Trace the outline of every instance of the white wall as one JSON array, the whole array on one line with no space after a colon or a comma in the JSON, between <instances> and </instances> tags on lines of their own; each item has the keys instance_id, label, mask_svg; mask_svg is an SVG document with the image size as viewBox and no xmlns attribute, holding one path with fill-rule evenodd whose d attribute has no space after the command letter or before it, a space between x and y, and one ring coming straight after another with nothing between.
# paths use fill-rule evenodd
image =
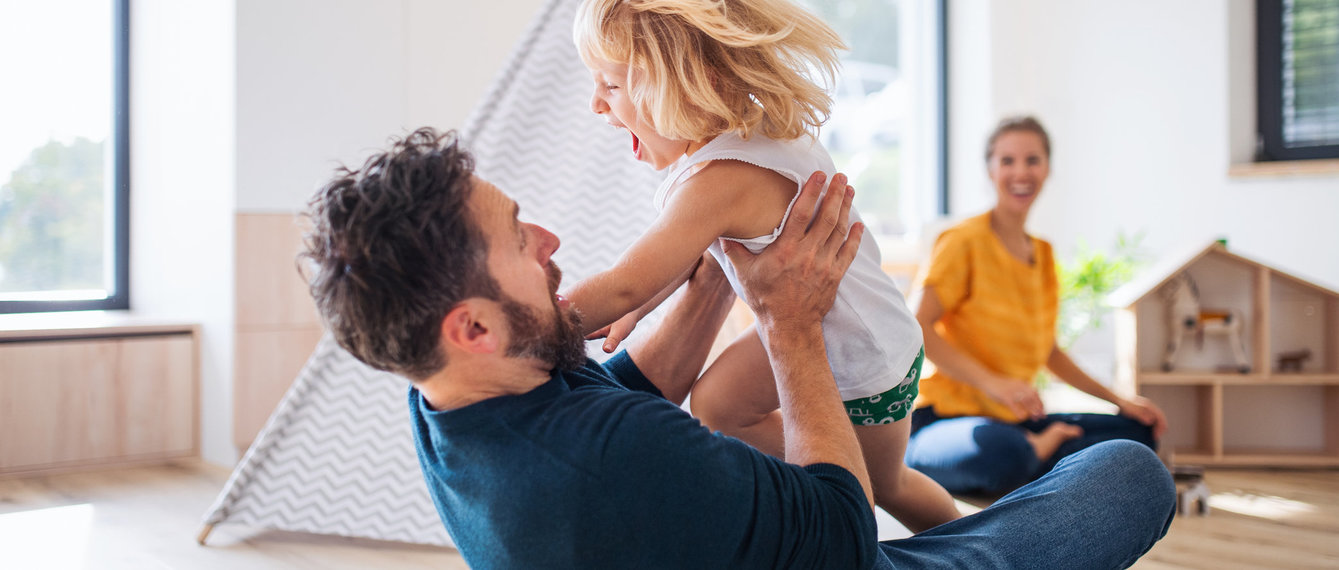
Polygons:
<instances>
[{"instance_id":1,"label":"white wall","mask_svg":"<svg viewBox=\"0 0 1339 570\"><path fill-rule=\"evenodd\" d=\"M1253 61L1240 55L1250 55L1253 3L1249 0L1129 0L1118 2L1076 2L1064 0L977 0L951 3L953 24L966 19L968 27L950 30L955 82L950 111L954 157L951 162L955 215L986 209L993 200L981 155L986 134L1001 115L1025 112L1037 114L1052 133L1054 148L1051 177L1032 215L1031 230L1053 242L1062 258L1073 254L1079 239L1103 249L1113 245L1117 232L1146 232L1145 245L1150 253L1208 242L1213 236L1227 236L1231 250L1339 289L1339 253L1330 248L1339 241L1339 174L1304 177L1234 178L1227 176L1232 156L1250 156L1240 131L1253 127ZM989 56L988 78L962 78L960 67L976 72Z\"/></svg>"},{"instance_id":2,"label":"white wall","mask_svg":"<svg viewBox=\"0 0 1339 570\"><path fill-rule=\"evenodd\" d=\"M1070 0L958 0L950 3L950 174L953 215L959 217L986 210L994 201L982 158L985 136L1001 116L1019 113L1037 114L1050 131L1054 145L1051 177L1034 210L1029 230L1053 243L1061 260L1074 256L1079 243L1110 250L1118 233L1145 232L1144 249L1156 258L1158 252L1198 246L1225 235L1233 251L1339 290L1339 223L1339 176L1229 178L1230 164L1250 157L1254 122L1254 3L1250 0L1127 0L1119 2L1074 2ZM1081 341L1076 356L1097 378L1109 378L1114 344L1108 329Z\"/></svg>"},{"instance_id":3,"label":"white wall","mask_svg":"<svg viewBox=\"0 0 1339 570\"><path fill-rule=\"evenodd\" d=\"M425 0L229 0L207 3L142 0L132 3L132 307L136 312L202 323L202 451L206 460L227 465L237 460L231 443L234 308L234 217L239 212L300 212L312 193L341 161L354 165L389 137L418 126L459 127L494 77L540 6L541 0L510 0L504 3Z\"/></svg>"},{"instance_id":4,"label":"white wall","mask_svg":"<svg viewBox=\"0 0 1339 570\"><path fill-rule=\"evenodd\" d=\"M237 6L237 209L242 212L297 212L340 162L356 167L369 152L382 146L389 137L419 127L458 128L496 75L540 5L540 0L511 0L507 2L330 0L240 0Z\"/></svg>"},{"instance_id":5,"label":"white wall","mask_svg":"<svg viewBox=\"0 0 1339 570\"><path fill-rule=\"evenodd\" d=\"M139 313L201 324L201 443L204 458L228 465L235 455L231 445L233 304L234 104L233 12L231 2L183 3L172 0L137 0L131 4L131 302L132 309Z\"/></svg>"}]
</instances>

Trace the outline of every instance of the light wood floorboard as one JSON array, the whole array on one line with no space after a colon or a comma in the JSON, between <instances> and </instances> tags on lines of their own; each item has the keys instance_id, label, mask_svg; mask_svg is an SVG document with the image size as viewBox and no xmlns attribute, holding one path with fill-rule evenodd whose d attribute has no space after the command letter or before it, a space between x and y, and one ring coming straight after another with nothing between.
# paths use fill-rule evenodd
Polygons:
<instances>
[{"instance_id":1,"label":"light wood floorboard","mask_svg":"<svg viewBox=\"0 0 1339 570\"><path fill-rule=\"evenodd\" d=\"M1339 568L1339 471L1329 470L1220 469L1207 470L1206 481L1211 493L1210 512L1207 516L1178 515L1165 538L1133 567L1143 570L1157 570L1177 568L1210 569L1241 568Z\"/></svg>"},{"instance_id":2,"label":"light wood floorboard","mask_svg":"<svg viewBox=\"0 0 1339 570\"><path fill-rule=\"evenodd\" d=\"M216 526L205 548L194 543L201 519L226 480L227 470L194 461L158 466L0 480L0 568L83 568L282 569L301 568L362 569L467 568L453 549L263 530L228 524ZM1212 511L1207 517L1178 516L1166 538L1134 566L1140 570L1247 568L1339 568L1339 471L1230 470L1216 469L1207 472Z\"/></svg>"},{"instance_id":3,"label":"light wood floorboard","mask_svg":"<svg viewBox=\"0 0 1339 570\"><path fill-rule=\"evenodd\" d=\"M455 549L257 529L224 523L215 527L205 547L195 543L201 520L228 478L229 470L195 461L158 466L0 480L0 568L269 569L466 569L466 565Z\"/></svg>"}]
</instances>

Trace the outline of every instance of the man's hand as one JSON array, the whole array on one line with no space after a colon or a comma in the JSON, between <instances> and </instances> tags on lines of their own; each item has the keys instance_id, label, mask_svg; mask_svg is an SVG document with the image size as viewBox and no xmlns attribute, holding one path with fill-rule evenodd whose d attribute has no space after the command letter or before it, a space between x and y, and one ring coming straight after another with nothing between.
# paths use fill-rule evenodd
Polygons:
<instances>
[{"instance_id":1,"label":"man's hand","mask_svg":"<svg viewBox=\"0 0 1339 570\"><path fill-rule=\"evenodd\" d=\"M824 179L823 173L815 173L803 187L778 238L761 253L756 256L736 242L726 240L724 250L734 267L764 334L778 328L821 323L822 318L832 306L839 283L856 254L864 227L858 223L848 229L849 212L853 193L842 174L836 174L819 204L819 197Z\"/></svg>"},{"instance_id":2,"label":"man's hand","mask_svg":"<svg viewBox=\"0 0 1339 570\"><path fill-rule=\"evenodd\" d=\"M871 506L873 497L866 466L851 423L843 406L827 357L821 321L834 302L839 283L856 254L863 229L858 223L848 231L848 217L853 193L840 173L834 177L820 204L819 198L824 177L818 172L805 183L778 238L757 256L736 243L727 242L726 251L745 291L748 302L758 320L758 330L766 348L776 383L785 443L785 460L803 466L826 462L845 468L858 479Z\"/></svg>"}]
</instances>

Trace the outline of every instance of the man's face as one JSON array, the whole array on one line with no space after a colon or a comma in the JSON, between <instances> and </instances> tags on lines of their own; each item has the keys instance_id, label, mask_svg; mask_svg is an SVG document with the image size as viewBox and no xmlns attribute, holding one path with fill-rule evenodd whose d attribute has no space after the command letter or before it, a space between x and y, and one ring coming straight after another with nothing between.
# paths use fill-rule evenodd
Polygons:
<instances>
[{"instance_id":1,"label":"man's face","mask_svg":"<svg viewBox=\"0 0 1339 570\"><path fill-rule=\"evenodd\" d=\"M492 184L475 177L470 198L471 211L488 242L488 269L502 291L500 301L508 320L508 338L506 354L513 357L535 358L561 369L573 369L586 362L579 315L566 299L557 294L562 274L550 258L561 244L556 236L542 227L519 221L519 206Z\"/></svg>"}]
</instances>

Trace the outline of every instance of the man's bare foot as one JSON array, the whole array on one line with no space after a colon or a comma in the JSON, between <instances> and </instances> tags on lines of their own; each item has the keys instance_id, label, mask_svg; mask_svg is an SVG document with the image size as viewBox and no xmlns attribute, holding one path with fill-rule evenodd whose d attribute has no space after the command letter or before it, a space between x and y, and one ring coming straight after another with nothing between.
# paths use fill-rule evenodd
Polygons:
<instances>
[{"instance_id":1,"label":"man's bare foot","mask_svg":"<svg viewBox=\"0 0 1339 570\"><path fill-rule=\"evenodd\" d=\"M1047 426L1041 433L1025 432L1025 436L1034 449L1039 460L1044 461L1054 454L1063 443L1083 435L1083 429L1076 425L1060 422L1055 422Z\"/></svg>"}]
</instances>

